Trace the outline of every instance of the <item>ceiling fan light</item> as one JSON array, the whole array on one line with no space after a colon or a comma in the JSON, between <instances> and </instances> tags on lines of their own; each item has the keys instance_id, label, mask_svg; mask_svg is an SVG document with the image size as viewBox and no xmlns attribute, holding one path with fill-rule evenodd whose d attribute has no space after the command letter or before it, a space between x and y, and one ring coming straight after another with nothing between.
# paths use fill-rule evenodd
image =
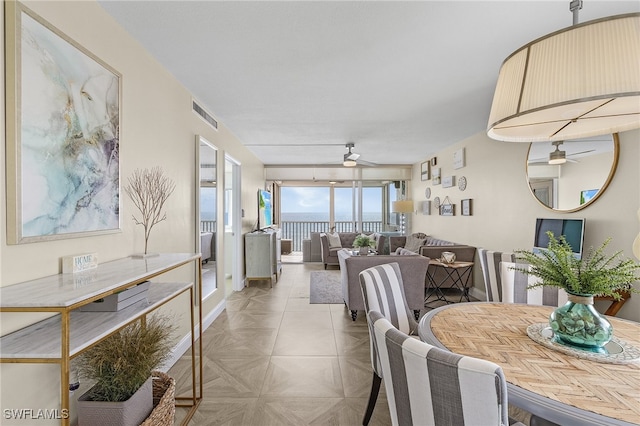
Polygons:
<instances>
[{"instance_id":1,"label":"ceiling fan light","mask_svg":"<svg viewBox=\"0 0 640 426\"><path fill-rule=\"evenodd\" d=\"M550 158L548 162L548 164L553 165L558 165L566 163L566 158Z\"/></svg>"},{"instance_id":2,"label":"ceiling fan light","mask_svg":"<svg viewBox=\"0 0 640 426\"><path fill-rule=\"evenodd\" d=\"M487 130L488 136L496 140L516 142L538 142L580 138L640 128L640 73L636 70L640 59L640 39L637 34L640 23L640 13L631 13L591 21L569 27L544 36L524 46L506 58L499 72Z\"/></svg>"},{"instance_id":3,"label":"ceiling fan light","mask_svg":"<svg viewBox=\"0 0 640 426\"><path fill-rule=\"evenodd\" d=\"M565 151L561 151L556 148L556 151L550 152L549 157L548 164L553 165L563 164L567 162L566 158Z\"/></svg>"},{"instance_id":4,"label":"ceiling fan light","mask_svg":"<svg viewBox=\"0 0 640 426\"><path fill-rule=\"evenodd\" d=\"M356 161L351 159L345 158L343 162L343 166L348 167L354 167L358 164L357 163Z\"/></svg>"}]
</instances>

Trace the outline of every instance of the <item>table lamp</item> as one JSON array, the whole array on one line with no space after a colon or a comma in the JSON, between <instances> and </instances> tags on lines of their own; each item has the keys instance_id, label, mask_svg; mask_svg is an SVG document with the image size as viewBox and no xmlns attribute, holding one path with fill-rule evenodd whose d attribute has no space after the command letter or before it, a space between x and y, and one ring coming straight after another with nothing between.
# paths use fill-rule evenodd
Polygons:
<instances>
[{"instance_id":1,"label":"table lamp","mask_svg":"<svg viewBox=\"0 0 640 426\"><path fill-rule=\"evenodd\" d=\"M412 200L400 200L392 202L392 212L401 214L401 235L405 235L405 213L412 213L414 209L414 205Z\"/></svg>"}]
</instances>

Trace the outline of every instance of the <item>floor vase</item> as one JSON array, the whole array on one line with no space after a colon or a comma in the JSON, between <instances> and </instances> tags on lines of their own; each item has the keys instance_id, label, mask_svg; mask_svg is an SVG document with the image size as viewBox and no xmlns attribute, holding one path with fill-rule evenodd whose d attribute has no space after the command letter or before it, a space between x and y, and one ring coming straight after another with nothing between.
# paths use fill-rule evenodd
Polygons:
<instances>
[{"instance_id":1,"label":"floor vase","mask_svg":"<svg viewBox=\"0 0 640 426\"><path fill-rule=\"evenodd\" d=\"M595 310L593 303L593 296L589 295L581 295L569 294L567 303L553 311L549 319L550 325L557 339L564 344L581 348L598 350L611 340L613 329L609 321L602 315Z\"/></svg>"}]
</instances>

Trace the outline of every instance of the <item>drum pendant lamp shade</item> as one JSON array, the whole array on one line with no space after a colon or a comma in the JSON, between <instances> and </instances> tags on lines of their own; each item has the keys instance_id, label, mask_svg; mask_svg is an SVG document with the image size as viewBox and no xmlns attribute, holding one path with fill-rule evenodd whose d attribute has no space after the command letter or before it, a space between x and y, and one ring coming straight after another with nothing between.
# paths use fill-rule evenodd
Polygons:
<instances>
[{"instance_id":1,"label":"drum pendant lamp shade","mask_svg":"<svg viewBox=\"0 0 640 426\"><path fill-rule=\"evenodd\" d=\"M535 142L573 139L617 132L640 128L640 12L595 20L571 26L538 39L522 47L507 58L500 69L487 129L488 136L496 140L516 142Z\"/></svg>"}]
</instances>

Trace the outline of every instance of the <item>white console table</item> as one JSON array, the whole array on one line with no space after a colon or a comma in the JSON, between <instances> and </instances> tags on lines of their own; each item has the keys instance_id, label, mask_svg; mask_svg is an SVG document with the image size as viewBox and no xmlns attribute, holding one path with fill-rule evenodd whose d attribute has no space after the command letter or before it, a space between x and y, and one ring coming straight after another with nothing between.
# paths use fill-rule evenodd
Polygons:
<instances>
[{"instance_id":1,"label":"white console table","mask_svg":"<svg viewBox=\"0 0 640 426\"><path fill-rule=\"evenodd\" d=\"M56 315L9 334L0 338L1 363L56 363L60 365L60 407L69 411L69 372L71 359L125 326L137 320L142 319L149 313L186 292L190 294L192 381L191 396L176 396L176 407L189 407L189 412L181 424L186 425L194 414L202 399L203 386L202 379L202 300L198 302L199 327L197 339L195 334L195 300L193 283L151 283L147 298L117 312L82 312L78 308L99 299L193 262L197 265L197 294L200 299L202 292L202 276L201 255L189 253L170 253L146 258L126 258L100 264L97 268L74 274L59 274L0 288L0 312L50 312ZM196 340L199 346L197 370L195 348ZM70 418L60 420L63 425L69 425Z\"/></svg>"}]
</instances>

